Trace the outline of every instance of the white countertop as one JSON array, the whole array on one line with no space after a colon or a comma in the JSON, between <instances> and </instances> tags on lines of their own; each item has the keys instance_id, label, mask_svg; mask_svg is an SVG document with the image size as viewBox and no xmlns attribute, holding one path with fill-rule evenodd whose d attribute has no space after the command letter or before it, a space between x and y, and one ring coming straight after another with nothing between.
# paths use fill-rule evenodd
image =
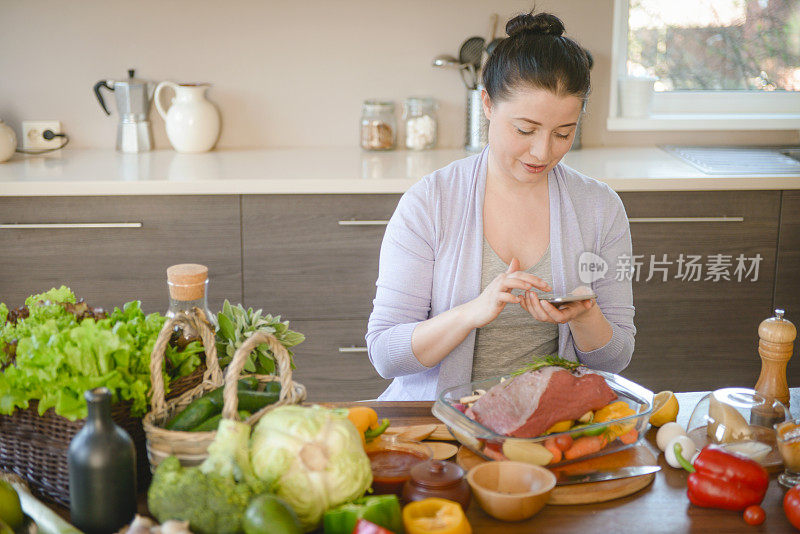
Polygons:
<instances>
[{"instance_id":1,"label":"white countertop","mask_svg":"<svg viewBox=\"0 0 800 534\"><path fill-rule=\"evenodd\" d=\"M358 148L233 149L197 154L179 154L171 150L160 150L139 154L122 154L110 149L69 149L46 156L16 156L0 165L0 196L62 196L181 194L259 194L402 193L422 176L468 154L460 149L441 149L419 152L400 150L388 152L365 152ZM719 190L800 189L800 176L784 175L707 175L657 147L639 148L591 148L571 152L564 158L567 164L585 174L605 182L618 191Z\"/></svg>"}]
</instances>

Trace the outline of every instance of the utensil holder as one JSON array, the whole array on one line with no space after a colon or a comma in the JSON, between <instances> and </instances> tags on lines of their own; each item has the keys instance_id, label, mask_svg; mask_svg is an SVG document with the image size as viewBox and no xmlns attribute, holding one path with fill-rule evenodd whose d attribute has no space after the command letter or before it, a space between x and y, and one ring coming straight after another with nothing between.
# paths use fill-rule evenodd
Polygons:
<instances>
[{"instance_id":1,"label":"utensil holder","mask_svg":"<svg viewBox=\"0 0 800 534\"><path fill-rule=\"evenodd\" d=\"M476 89L467 91L466 114L466 131L465 150L472 152L479 152L488 144L488 130L489 122L483 111L481 95L483 87L479 85Z\"/></svg>"}]
</instances>

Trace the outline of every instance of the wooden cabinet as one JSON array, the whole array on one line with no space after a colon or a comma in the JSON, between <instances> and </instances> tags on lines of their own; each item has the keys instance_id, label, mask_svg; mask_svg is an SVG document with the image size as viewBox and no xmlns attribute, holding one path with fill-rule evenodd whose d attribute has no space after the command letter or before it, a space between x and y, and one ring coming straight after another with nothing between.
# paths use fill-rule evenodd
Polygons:
<instances>
[{"instance_id":1,"label":"wooden cabinet","mask_svg":"<svg viewBox=\"0 0 800 534\"><path fill-rule=\"evenodd\" d=\"M793 322L800 330L800 191L784 191L782 195L782 202L778 245L774 303L774 307L784 309L786 318ZM800 339L796 339L795 343L794 357L789 363L788 370L789 381L792 386L800 381Z\"/></svg>"},{"instance_id":2,"label":"wooden cabinet","mask_svg":"<svg viewBox=\"0 0 800 534\"><path fill-rule=\"evenodd\" d=\"M777 191L728 191L722 192L649 192L621 194L630 221L634 256L641 256L642 265L638 281L634 280L635 324L637 328L636 345L632 363L622 374L655 391L670 389L677 391L708 390L729 386L753 387L760 373L760 361L757 351L757 327L772 311L781 192ZM686 263L691 255L701 257L696 263L701 263L699 281L694 270L686 280L679 276L679 257L684 258L683 275L689 273ZM750 259L760 257L757 274L736 273L737 259L741 254L745 268L753 267ZM667 270L666 281L662 270L650 272L650 265ZM728 281L716 273L727 272Z\"/></svg>"},{"instance_id":3,"label":"wooden cabinet","mask_svg":"<svg viewBox=\"0 0 800 534\"><path fill-rule=\"evenodd\" d=\"M366 320L350 320L294 321L290 323L290 327L305 334L307 340L293 349L296 368L293 376L294 380L306 386L309 400L316 401L346 401L374 399L384 391L391 381L380 378L368 358L364 338L367 326Z\"/></svg>"},{"instance_id":4,"label":"wooden cabinet","mask_svg":"<svg viewBox=\"0 0 800 534\"><path fill-rule=\"evenodd\" d=\"M22 305L27 296L65 284L91 305L110 308L138 298L146 312L165 311L168 306L166 268L172 264L188 262L206 264L210 272L209 302L211 309L220 309L224 298L239 302L242 295L239 196L114 196L110 197L0 197L0 301L14 307Z\"/></svg>"},{"instance_id":5,"label":"wooden cabinet","mask_svg":"<svg viewBox=\"0 0 800 534\"><path fill-rule=\"evenodd\" d=\"M255 195L242 198L244 298L246 306L263 309L291 321L290 328L305 334L308 340L297 347L297 380L307 386L310 400L357 400L377 397L388 385L375 371L367 356L364 337L375 293L380 246L386 223L394 211L400 195Z\"/></svg>"}]
</instances>

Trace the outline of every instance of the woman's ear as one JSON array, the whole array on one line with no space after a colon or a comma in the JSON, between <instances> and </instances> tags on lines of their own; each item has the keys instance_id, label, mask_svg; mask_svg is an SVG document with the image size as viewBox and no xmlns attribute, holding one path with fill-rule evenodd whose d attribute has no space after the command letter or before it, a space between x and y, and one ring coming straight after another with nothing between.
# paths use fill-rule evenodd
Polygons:
<instances>
[{"instance_id":1,"label":"woman's ear","mask_svg":"<svg viewBox=\"0 0 800 534\"><path fill-rule=\"evenodd\" d=\"M481 93L482 104L483 110L487 120L491 121L492 106L492 102L490 98L486 89L484 88Z\"/></svg>"}]
</instances>

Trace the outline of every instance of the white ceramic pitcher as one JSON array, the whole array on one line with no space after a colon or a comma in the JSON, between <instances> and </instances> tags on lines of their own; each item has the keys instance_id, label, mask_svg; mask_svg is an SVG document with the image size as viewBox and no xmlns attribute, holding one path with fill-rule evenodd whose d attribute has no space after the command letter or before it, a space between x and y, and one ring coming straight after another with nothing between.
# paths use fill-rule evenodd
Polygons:
<instances>
[{"instance_id":1,"label":"white ceramic pitcher","mask_svg":"<svg viewBox=\"0 0 800 534\"><path fill-rule=\"evenodd\" d=\"M154 94L154 99L156 107L166 124L166 132L169 140L175 150L182 153L193 153L209 151L214 146L218 138L220 129L220 119L218 111L214 104L206 99L205 94L210 84L179 84L169 81L165 81L158 84ZM160 95L162 90L168 87L176 92L167 111L162 105Z\"/></svg>"}]
</instances>

